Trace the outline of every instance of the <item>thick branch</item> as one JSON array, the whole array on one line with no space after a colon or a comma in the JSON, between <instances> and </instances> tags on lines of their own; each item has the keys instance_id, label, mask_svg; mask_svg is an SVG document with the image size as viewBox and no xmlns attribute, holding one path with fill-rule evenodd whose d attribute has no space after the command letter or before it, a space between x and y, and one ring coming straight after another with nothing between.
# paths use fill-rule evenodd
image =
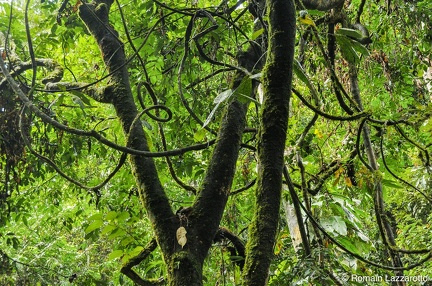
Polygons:
<instances>
[{"instance_id":1,"label":"thick branch","mask_svg":"<svg viewBox=\"0 0 432 286\"><path fill-rule=\"evenodd\" d=\"M89 85L88 83L72 82L50 82L45 85L46 90L55 92L62 91L72 91L79 90L98 102L103 103L109 103L110 101L109 99L112 92L113 87L109 85L101 87L97 87L93 85Z\"/></svg>"},{"instance_id":2,"label":"thick branch","mask_svg":"<svg viewBox=\"0 0 432 286\"><path fill-rule=\"evenodd\" d=\"M247 107L235 99L229 105L221 126L215 149L204 182L202 189L199 193L193 207L194 211L192 215L197 223L197 231L201 241L206 245L205 252L211 246L214 235L218 228L230 191L235 171L235 168L240 146L242 134L245 126L245 118ZM202 253L203 259L206 253ZM212 232L214 234L209 236Z\"/></svg>"},{"instance_id":3,"label":"thick branch","mask_svg":"<svg viewBox=\"0 0 432 286\"><path fill-rule=\"evenodd\" d=\"M79 9L79 14L82 19L97 42L101 51L104 61L109 71L112 75L110 79L113 91L109 100L114 106L122 124L124 133L130 135L128 141L129 147L139 150L149 151L147 140L140 121L133 123L138 114L138 111L133 98L129 81L128 71L125 64L126 60L122 44L118 38L117 33L109 23L109 11L112 1L107 0L105 1L97 1L91 4L82 4ZM153 159L135 155L131 155L130 160L133 175L136 179L141 199L147 211L154 228L161 247L164 253L171 253L175 244L174 236L175 232L175 226L167 222L167 219L174 216L167 197L161 185Z\"/></svg>"},{"instance_id":4,"label":"thick branch","mask_svg":"<svg viewBox=\"0 0 432 286\"><path fill-rule=\"evenodd\" d=\"M234 98L229 104L222 120L216 144L202 188L198 195L193 207L193 211L191 215L191 221L196 224L197 237L204 246L201 250L200 257L204 258L207 253L208 248L212 245L212 241L218 229L231 188L238 156L241 144L241 139L245 128L246 120L247 104L241 102ZM241 71L237 72L232 88L233 91L241 84L244 77L243 70L247 70L249 74L255 68L259 69L261 67L260 58L261 53L257 47L252 46L245 52L239 54L238 60Z\"/></svg>"},{"instance_id":5,"label":"thick branch","mask_svg":"<svg viewBox=\"0 0 432 286\"><path fill-rule=\"evenodd\" d=\"M57 62L51 59L35 59L36 66L40 66L48 68L51 72L44 78L42 79L42 83L49 83L56 82L60 81L63 77L64 70ZM10 73L13 78L32 68L32 61L22 62L18 64L12 62L13 69ZM6 77L0 81L0 91L7 82Z\"/></svg>"}]
</instances>

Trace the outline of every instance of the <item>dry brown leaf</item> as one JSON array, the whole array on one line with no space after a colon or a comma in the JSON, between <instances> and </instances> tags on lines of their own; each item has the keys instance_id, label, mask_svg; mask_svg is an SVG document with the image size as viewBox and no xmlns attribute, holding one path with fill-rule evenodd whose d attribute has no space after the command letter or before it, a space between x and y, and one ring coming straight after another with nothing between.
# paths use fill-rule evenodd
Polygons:
<instances>
[{"instance_id":1,"label":"dry brown leaf","mask_svg":"<svg viewBox=\"0 0 432 286\"><path fill-rule=\"evenodd\" d=\"M176 236L178 244L182 246L182 249L187 242L186 232L187 234L187 232L185 228L183 227L179 227L176 232Z\"/></svg>"}]
</instances>

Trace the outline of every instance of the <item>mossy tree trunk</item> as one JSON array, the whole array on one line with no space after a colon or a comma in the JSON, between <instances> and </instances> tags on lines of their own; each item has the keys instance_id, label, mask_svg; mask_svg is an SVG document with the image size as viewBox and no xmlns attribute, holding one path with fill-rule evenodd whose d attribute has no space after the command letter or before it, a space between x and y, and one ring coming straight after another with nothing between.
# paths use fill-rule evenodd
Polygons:
<instances>
[{"instance_id":1,"label":"mossy tree trunk","mask_svg":"<svg viewBox=\"0 0 432 286\"><path fill-rule=\"evenodd\" d=\"M130 163L143 204L146 209L152 224L158 244L162 251L167 268L169 285L202 285L202 269L204 261L219 226L230 191L233 179L246 117L247 105L234 99L228 104L222 120L215 148L202 186L193 205L182 213L181 217L173 212L168 199L159 179L156 167L152 158L142 156L130 155ZM109 86L103 96L103 102L112 104L115 108L117 114L122 123L124 133L128 138L128 147L138 150L149 151L148 144L140 120L134 121L139 113L130 86L123 44L118 38L118 34L109 23L109 12L113 0L98 0L89 4L82 4L79 9L79 14L98 44L108 70L111 74ZM261 54L256 54L256 49L251 49L242 55L243 59L240 64L245 68L251 70L258 60ZM176 231L181 226L185 227L187 232L187 243L182 247L176 242ZM232 89L235 89L241 82L243 74L238 73L235 77ZM139 284L145 284L144 282L134 281ZM183 224L186 219L188 224Z\"/></svg>"},{"instance_id":2,"label":"mossy tree trunk","mask_svg":"<svg viewBox=\"0 0 432 286\"><path fill-rule=\"evenodd\" d=\"M266 62L263 73L264 99L260 119L260 129L258 147L258 160L259 165L258 176L258 185L256 191L256 212L249 231L249 239L246 250L246 260L243 273L244 285L267 285L269 267L273 257L275 240L278 224L282 185L282 174L284 163L284 152L288 119L291 89L295 34L295 5L293 0L267 0L266 7L269 14L269 44Z\"/></svg>"}]
</instances>

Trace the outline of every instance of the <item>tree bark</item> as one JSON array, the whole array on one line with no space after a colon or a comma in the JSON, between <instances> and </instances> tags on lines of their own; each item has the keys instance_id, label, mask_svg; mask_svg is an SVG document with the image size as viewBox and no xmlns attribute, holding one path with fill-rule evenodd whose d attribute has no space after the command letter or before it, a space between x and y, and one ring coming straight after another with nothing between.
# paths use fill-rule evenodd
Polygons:
<instances>
[{"instance_id":1,"label":"tree bark","mask_svg":"<svg viewBox=\"0 0 432 286\"><path fill-rule=\"evenodd\" d=\"M289 110L289 103L291 90L295 35L295 6L293 0L267 0L266 6L269 13L269 42L268 54L263 73L264 99L260 116L260 129L258 147L259 168L258 173L258 184L256 192L256 212L249 230L249 240L247 244L245 265L243 273L244 285L267 285L269 267L273 257L274 247L278 224L282 185L282 172L284 164L284 152Z\"/></svg>"},{"instance_id":2,"label":"tree bark","mask_svg":"<svg viewBox=\"0 0 432 286\"><path fill-rule=\"evenodd\" d=\"M137 150L149 151L146 138L140 120L136 120L132 127L132 123L138 115L138 111L134 101L129 81L129 78L123 46L123 43L119 40L117 32L113 29L109 22L109 11L112 1L107 0L80 5L79 14L98 44L108 71L112 74L110 78L110 84L113 88L107 90L105 97L114 107L123 127L124 134L129 134L127 146ZM164 252L170 252L175 241L175 227L173 223L165 223L167 219L174 216L168 200L160 182L156 168L153 159L142 156L130 155L130 163L142 201L147 211L152 224L156 233L157 238L165 237L163 241L157 240ZM166 237L172 237L168 240Z\"/></svg>"}]
</instances>

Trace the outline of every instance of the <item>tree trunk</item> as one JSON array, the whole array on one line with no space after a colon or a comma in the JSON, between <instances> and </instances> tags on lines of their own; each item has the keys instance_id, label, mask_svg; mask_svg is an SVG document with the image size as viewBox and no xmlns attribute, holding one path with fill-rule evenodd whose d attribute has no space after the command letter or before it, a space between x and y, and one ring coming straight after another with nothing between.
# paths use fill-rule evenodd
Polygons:
<instances>
[{"instance_id":1,"label":"tree trunk","mask_svg":"<svg viewBox=\"0 0 432 286\"><path fill-rule=\"evenodd\" d=\"M269 13L269 41L268 54L263 73L264 99L261 112L258 151L259 168L258 173L258 186L256 192L256 211L249 232L249 240L247 244L245 265L243 273L244 285L267 285L269 267L273 257L274 247L279 218L282 184L282 174L284 163L284 152L288 119L291 89L295 36L295 6L293 0L267 0L266 6Z\"/></svg>"}]
</instances>

